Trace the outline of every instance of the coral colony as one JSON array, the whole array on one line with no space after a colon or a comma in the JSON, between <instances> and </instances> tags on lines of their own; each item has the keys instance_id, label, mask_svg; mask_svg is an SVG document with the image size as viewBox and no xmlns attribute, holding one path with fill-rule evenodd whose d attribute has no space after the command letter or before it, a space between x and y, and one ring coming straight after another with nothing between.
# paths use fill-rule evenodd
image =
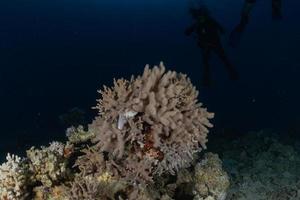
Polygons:
<instances>
[{"instance_id":1,"label":"coral colony","mask_svg":"<svg viewBox=\"0 0 300 200\"><path fill-rule=\"evenodd\" d=\"M213 125L208 121L213 118L214 114L207 111L198 100L198 92L186 75L172 71L166 71L162 62L151 69L146 65L142 76L133 77L129 80L122 79L114 80L113 87L106 87L98 92L102 94L95 108L100 113L87 128L80 126L67 128L67 143L53 142L47 147L37 148L33 147L27 151L27 158L20 158L15 155L7 154L7 161L0 166L0 198L4 200L41 199L50 200L101 200L121 200L182 199L187 196L191 199L206 200L223 200L226 196L226 191L229 186L229 179L227 175L222 169L222 164L217 155L210 153L205 154L201 160L198 155L201 150L206 148L208 129Z\"/></svg>"}]
</instances>

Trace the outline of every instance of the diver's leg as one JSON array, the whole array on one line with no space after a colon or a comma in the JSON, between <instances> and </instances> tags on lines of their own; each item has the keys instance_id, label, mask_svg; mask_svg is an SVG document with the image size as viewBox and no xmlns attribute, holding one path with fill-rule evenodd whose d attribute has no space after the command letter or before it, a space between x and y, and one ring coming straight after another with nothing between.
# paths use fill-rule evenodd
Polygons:
<instances>
[{"instance_id":1,"label":"diver's leg","mask_svg":"<svg viewBox=\"0 0 300 200\"><path fill-rule=\"evenodd\" d=\"M229 74L229 76L231 80L235 80L239 79L239 76L237 71L233 65L232 65L230 61L226 55L226 54L221 44L217 45L216 46L214 49L214 50L216 53L220 58L224 64L225 68L226 66L227 71Z\"/></svg>"},{"instance_id":2,"label":"diver's leg","mask_svg":"<svg viewBox=\"0 0 300 200\"><path fill-rule=\"evenodd\" d=\"M243 6L241 14L241 18L240 22L236 28L239 30L237 31L243 31L248 23L249 23L249 17L252 10L256 1L257 0L246 0Z\"/></svg>"},{"instance_id":3,"label":"diver's leg","mask_svg":"<svg viewBox=\"0 0 300 200\"><path fill-rule=\"evenodd\" d=\"M253 8L255 3L256 3L256 0L246 0L244 3L242 10L241 16L242 14L242 16L245 15L249 16Z\"/></svg>"},{"instance_id":4,"label":"diver's leg","mask_svg":"<svg viewBox=\"0 0 300 200\"><path fill-rule=\"evenodd\" d=\"M282 18L282 0L272 0L272 18L273 20L277 20Z\"/></svg>"},{"instance_id":5,"label":"diver's leg","mask_svg":"<svg viewBox=\"0 0 300 200\"><path fill-rule=\"evenodd\" d=\"M249 17L252 10L256 1L257 0L245 0L242 10L241 15L240 22L238 23L230 34L229 39L229 45L233 47L236 47L240 42L242 35L245 30L247 25L249 22Z\"/></svg>"},{"instance_id":6,"label":"diver's leg","mask_svg":"<svg viewBox=\"0 0 300 200\"><path fill-rule=\"evenodd\" d=\"M203 69L202 84L205 86L210 86L211 84L211 75L209 62L210 58L210 52L211 52L210 48L206 47L202 49L203 63Z\"/></svg>"}]
</instances>

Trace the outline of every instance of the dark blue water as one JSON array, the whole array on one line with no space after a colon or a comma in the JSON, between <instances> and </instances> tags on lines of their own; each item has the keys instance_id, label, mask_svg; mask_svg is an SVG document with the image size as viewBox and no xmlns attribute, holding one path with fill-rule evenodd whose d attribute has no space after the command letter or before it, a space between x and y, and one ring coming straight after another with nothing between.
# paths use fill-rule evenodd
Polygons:
<instances>
[{"instance_id":1,"label":"dark blue water","mask_svg":"<svg viewBox=\"0 0 300 200\"><path fill-rule=\"evenodd\" d=\"M214 85L210 88L203 88L200 84L202 60L201 53L194 39L184 36L184 29L193 22L188 14L188 1L163 0L130 1L112 0L54 0L50 1L24 0L6 0L0 2L0 70L1 132L0 149L2 156L5 151L18 151L33 145L43 144L55 139L63 138L65 127L59 122L59 116L76 106L86 111L88 121L96 114L90 108L96 104L95 98L98 98L97 89L101 89L103 84L111 85L113 78L129 77L133 74L141 74L145 64L157 64L162 60L169 69L187 73L200 91L200 99L209 110L217 113L214 121L215 129L235 129L241 131L257 130L267 128L284 133L300 124L299 92L300 58L299 50L300 42L299 10L300 1L292 0L283 0L283 8L284 18L280 21L271 21L271 0L259 0L253 11L250 23L239 47L235 49L230 48L227 43L229 33L239 20L243 0L211 0L206 3L212 14L225 28L226 33L223 37L224 46L228 55L241 74L240 80L234 82L229 80L220 60L214 55L212 59Z\"/></svg>"}]
</instances>

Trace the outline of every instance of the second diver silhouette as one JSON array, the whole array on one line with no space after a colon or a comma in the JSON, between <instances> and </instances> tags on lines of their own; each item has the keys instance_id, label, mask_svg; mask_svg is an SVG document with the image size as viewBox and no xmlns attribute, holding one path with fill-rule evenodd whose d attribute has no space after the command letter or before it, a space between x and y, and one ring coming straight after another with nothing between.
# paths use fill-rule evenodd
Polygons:
<instances>
[{"instance_id":1,"label":"second diver silhouette","mask_svg":"<svg viewBox=\"0 0 300 200\"><path fill-rule=\"evenodd\" d=\"M232 47L237 47L240 42L242 36L245 30L247 25L249 22L250 14L257 0L245 0L244 4L242 9L241 16L239 23L237 25L233 30L230 35L229 40L229 45ZM275 20L280 20L282 17L282 8L281 10L282 4L282 0L272 0L272 19Z\"/></svg>"},{"instance_id":2,"label":"second diver silhouette","mask_svg":"<svg viewBox=\"0 0 300 200\"><path fill-rule=\"evenodd\" d=\"M237 71L231 63L226 55L220 39L220 33L224 33L224 30L220 24L213 18L211 16L208 10L205 6L198 8L191 8L190 13L194 19L194 23L184 31L186 35L190 35L194 33L197 40L198 45L202 50L204 68L203 73L203 77L202 82L204 86L211 86L211 77L209 61L210 61L211 52L215 52L224 64L229 74L230 80L237 80L239 77Z\"/></svg>"}]
</instances>

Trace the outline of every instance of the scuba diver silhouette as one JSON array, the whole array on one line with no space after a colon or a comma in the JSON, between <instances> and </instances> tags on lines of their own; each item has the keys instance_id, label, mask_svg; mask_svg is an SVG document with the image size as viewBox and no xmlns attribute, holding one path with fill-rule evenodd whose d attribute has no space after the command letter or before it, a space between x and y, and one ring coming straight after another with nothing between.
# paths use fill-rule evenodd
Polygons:
<instances>
[{"instance_id":1,"label":"scuba diver silhouette","mask_svg":"<svg viewBox=\"0 0 300 200\"><path fill-rule=\"evenodd\" d=\"M256 2L256 0L245 0L242 10L241 14L241 18L239 23L233 30L230 35L229 40L229 45L233 47L236 47L240 41L243 33L244 32L249 21L250 14ZM282 18L282 8L281 10L282 4L282 0L272 0L272 19L274 20L278 20Z\"/></svg>"},{"instance_id":2,"label":"scuba diver silhouette","mask_svg":"<svg viewBox=\"0 0 300 200\"><path fill-rule=\"evenodd\" d=\"M190 8L190 13L194 19L194 23L189 27L185 30L185 34L188 36L194 33L197 40L198 46L202 49L203 63L204 64L203 77L202 81L204 86L210 86L211 82L211 78L209 60L210 60L211 52L215 52L222 61L228 72L231 80L238 80L238 74L236 70L230 62L226 55L220 39L220 33L224 33L224 29L222 27L215 19L210 16L208 9L204 6L198 8Z\"/></svg>"}]
</instances>

